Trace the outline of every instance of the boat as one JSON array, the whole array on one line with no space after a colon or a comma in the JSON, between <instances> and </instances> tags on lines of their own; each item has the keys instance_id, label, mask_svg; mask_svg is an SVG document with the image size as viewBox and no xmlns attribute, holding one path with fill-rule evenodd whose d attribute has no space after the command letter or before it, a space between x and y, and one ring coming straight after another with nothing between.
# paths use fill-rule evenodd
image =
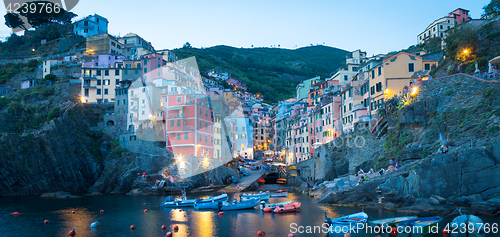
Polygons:
<instances>
[{"instance_id":1,"label":"boat","mask_svg":"<svg viewBox=\"0 0 500 237\"><path fill-rule=\"evenodd\" d=\"M412 227L412 232L415 234L426 234L430 233L432 229L430 228L437 228L442 219L442 218L437 216L435 217L430 217L418 218L397 223L396 222L396 226L406 227L408 226Z\"/></svg>"},{"instance_id":2,"label":"boat","mask_svg":"<svg viewBox=\"0 0 500 237\"><path fill-rule=\"evenodd\" d=\"M241 210L246 209L251 209L260 204L260 200L256 198L254 199L252 199L245 201L236 202L236 201L225 203L221 208L222 211Z\"/></svg>"},{"instance_id":3,"label":"boat","mask_svg":"<svg viewBox=\"0 0 500 237\"><path fill-rule=\"evenodd\" d=\"M364 212L358 212L360 213L356 213L349 215L340 217L335 219L331 219L327 217L326 212L325 215L325 221L329 226L329 232L332 233L342 233L343 229L347 228L349 230L353 230L357 229L358 224L365 224L368 218L368 215Z\"/></svg>"},{"instance_id":4,"label":"boat","mask_svg":"<svg viewBox=\"0 0 500 237\"><path fill-rule=\"evenodd\" d=\"M194 208L197 209L219 209L219 206L225 205L223 204L227 202L225 201L212 201L214 202L198 203L194 203Z\"/></svg>"},{"instance_id":5,"label":"boat","mask_svg":"<svg viewBox=\"0 0 500 237\"><path fill-rule=\"evenodd\" d=\"M289 203L291 204L277 206L273 211L273 213L279 213L294 212L298 211L300 209L301 203L299 202L292 202L294 203Z\"/></svg>"},{"instance_id":6,"label":"boat","mask_svg":"<svg viewBox=\"0 0 500 237\"><path fill-rule=\"evenodd\" d=\"M257 198L261 200L269 200L270 198L270 194L267 192L262 192L262 191L258 193L246 194L248 193L240 194L240 200L242 201L251 199L255 199Z\"/></svg>"},{"instance_id":7,"label":"boat","mask_svg":"<svg viewBox=\"0 0 500 237\"><path fill-rule=\"evenodd\" d=\"M274 192L270 194L271 196L271 198L286 197L288 196L288 192L286 191L287 192L283 192L283 190L279 190L276 192Z\"/></svg>"},{"instance_id":8,"label":"boat","mask_svg":"<svg viewBox=\"0 0 500 237\"><path fill-rule=\"evenodd\" d=\"M268 204L267 204L263 201L261 201L260 209L263 210L266 208L270 208L272 212L272 209L276 208L278 206L282 205L286 205L292 203L292 201L290 200L287 201L278 203Z\"/></svg>"},{"instance_id":9,"label":"boat","mask_svg":"<svg viewBox=\"0 0 500 237\"><path fill-rule=\"evenodd\" d=\"M165 201L160 205L163 207L193 207L195 203L203 203L216 202L220 201L224 202L228 200L228 197L226 193L213 197L209 197L202 199L191 199L177 200L169 202L170 201Z\"/></svg>"},{"instance_id":10,"label":"boat","mask_svg":"<svg viewBox=\"0 0 500 237\"><path fill-rule=\"evenodd\" d=\"M406 221L418 218L417 216L403 216L401 217L397 217L382 219L370 221L368 222L373 226L378 226L384 228L389 226L390 227L395 227L397 222L398 223L404 221Z\"/></svg>"},{"instance_id":11,"label":"boat","mask_svg":"<svg viewBox=\"0 0 500 237\"><path fill-rule=\"evenodd\" d=\"M451 222L449 226L451 230L457 228L461 229L466 228L466 229L471 230L476 233L484 231L483 226L484 228L484 224L482 220L478 217L474 215L461 215L456 217L451 221Z\"/></svg>"}]
</instances>

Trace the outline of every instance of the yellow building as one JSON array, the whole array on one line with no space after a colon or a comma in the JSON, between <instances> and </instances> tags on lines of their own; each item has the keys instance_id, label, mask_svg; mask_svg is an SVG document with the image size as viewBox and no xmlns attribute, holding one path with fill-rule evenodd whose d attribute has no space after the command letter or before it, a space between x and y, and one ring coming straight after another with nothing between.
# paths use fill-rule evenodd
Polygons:
<instances>
[{"instance_id":1,"label":"yellow building","mask_svg":"<svg viewBox=\"0 0 500 237\"><path fill-rule=\"evenodd\" d=\"M431 69L437 66L438 62L437 60L423 60L421 56L413 55L405 52L401 52L384 60L374 67L369 72L370 87L369 91L370 99L371 113L375 114L377 109L382 105L384 101L398 95L403 91L405 86L409 86L421 79L426 79L428 76Z\"/></svg>"}]
</instances>

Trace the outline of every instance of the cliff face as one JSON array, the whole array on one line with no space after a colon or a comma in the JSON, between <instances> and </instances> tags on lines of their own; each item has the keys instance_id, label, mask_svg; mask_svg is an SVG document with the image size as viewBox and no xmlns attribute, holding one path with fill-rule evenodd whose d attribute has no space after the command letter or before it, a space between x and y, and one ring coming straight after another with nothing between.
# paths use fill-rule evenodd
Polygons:
<instances>
[{"instance_id":1,"label":"cliff face","mask_svg":"<svg viewBox=\"0 0 500 237\"><path fill-rule=\"evenodd\" d=\"M96 179L102 168L100 161L102 157L100 146L102 142L102 137L96 133L88 130L90 120L83 109L72 108L61 110L61 116L53 120L41 130L35 133L22 135L10 133L3 134L0 138L0 195L31 195L55 191L85 192Z\"/></svg>"},{"instance_id":2,"label":"cliff face","mask_svg":"<svg viewBox=\"0 0 500 237\"><path fill-rule=\"evenodd\" d=\"M377 159L370 159L371 163L381 167L388 167L387 160L393 156L402 163L402 168L383 175L375 175L368 181L347 190L333 187L329 187L319 194L323 201L338 203L358 203L376 202L375 187L380 186L385 197L384 201L400 207L411 206L415 203L434 206L430 209L454 210L455 206L461 206L468 210L478 213L499 214L500 206L500 181L497 176L500 171L500 83L485 81L460 74L454 76L425 81L420 86L419 100L401 109L386 119L388 126L386 134L379 139L383 142L383 151ZM449 153L436 153L440 143L438 134L443 134L449 147ZM346 153L344 158L350 162L356 161L359 151ZM376 148L368 151L366 157L376 157L379 152ZM373 136L366 139L378 139ZM330 185L338 183L340 179Z\"/></svg>"}]
</instances>

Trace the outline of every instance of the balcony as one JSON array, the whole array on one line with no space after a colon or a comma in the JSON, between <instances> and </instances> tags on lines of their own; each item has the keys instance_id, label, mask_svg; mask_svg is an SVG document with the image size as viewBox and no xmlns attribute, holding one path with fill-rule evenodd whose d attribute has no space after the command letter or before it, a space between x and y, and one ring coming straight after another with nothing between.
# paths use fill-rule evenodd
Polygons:
<instances>
[{"instance_id":1,"label":"balcony","mask_svg":"<svg viewBox=\"0 0 500 237\"><path fill-rule=\"evenodd\" d=\"M84 74L82 75L83 79L90 80L96 80L97 78L97 76L95 75L90 75Z\"/></svg>"},{"instance_id":2,"label":"balcony","mask_svg":"<svg viewBox=\"0 0 500 237\"><path fill-rule=\"evenodd\" d=\"M182 132L193 131L195 130L195 126L188 126L178 127L174 126L176 127L167 127L166 132L169 133L175 133Z\"/></svg>"},{"instance_id":3,"label":"balcony","mask_svg":"<svg viewBox=\"0 0 500 237\"><path fill-rule=\"evenodd\" d=\"M353 106L353 111L362 110L366 110L367 108L362 104L358 104Z\"/></svg>"},{"instance_id":4,"label":"balcony","mask_svg":"<svg viewBox=\"0 0 500 237\"><path fill-rule=\"evenodd\" d=\"M135 105L131 107L130 110L133 111L137 111L138 109L138 105Z\"/></svg>"},{"instance_id":5,"label":"balcony","mask_svg":"<svg viewBox=\"0 0 500 237\"><path fill-rule=\"evenodd\" d=\"M96 87L96 85L92 85L87 83L84 83L83 86L83 88L95 89Z\"/></svg>"},{"instance_id":6,"label":"balcony","mask_svg":"<svg viewBox=\"0 0 500 237\"><path fill-rule=\"evenodd\" d=\"M137 95L133 95L135 96L132 96L131 95L130 100L138 100L139 99Z\"/></svg>"}]
</instances>

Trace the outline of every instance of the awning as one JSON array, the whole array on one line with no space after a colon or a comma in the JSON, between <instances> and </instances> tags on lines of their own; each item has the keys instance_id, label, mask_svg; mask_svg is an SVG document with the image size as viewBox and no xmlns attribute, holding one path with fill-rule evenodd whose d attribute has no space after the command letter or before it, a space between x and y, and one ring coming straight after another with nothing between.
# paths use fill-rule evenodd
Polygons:
<instances>
[{"instance_id":1,"label":"awning","mask_svg":"<svg viewBox=\"0 0 500 237\"><path fill-rule=\"evenodd\" d=\"M498 56L494 58L489 61L490 64L496 64L500 63L500 56Z\"/></svg>"}]
</instances>

